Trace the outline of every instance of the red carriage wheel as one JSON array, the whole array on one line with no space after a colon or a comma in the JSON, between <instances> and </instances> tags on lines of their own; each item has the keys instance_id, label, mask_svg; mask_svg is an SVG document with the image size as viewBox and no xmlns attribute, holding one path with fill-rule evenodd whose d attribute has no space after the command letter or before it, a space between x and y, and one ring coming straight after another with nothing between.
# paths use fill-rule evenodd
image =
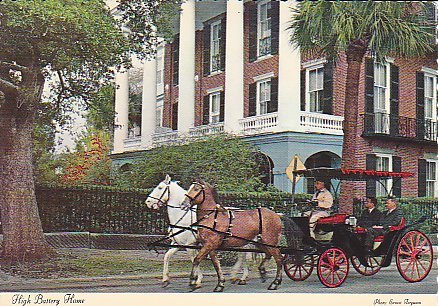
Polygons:
<instances>
[{"instance_id":1,"label":"red carriage wheel","mask_svg":"<svg viewBox=\"0 0 438 306\"><path fill-rule=\"evenodd\" d=\"M409 282L418 282L424 279L430 272L433 262L433 250L432 245L428 237L423 233L416 230L412 230L403 235L398 245L396 256L396 262L399 272L403 278Z\"/></svg>"},{"instance_id":2,"label":"red carriage wheel","mask_svg":"<svg viewBox=\"0 0 438 306\"><path fill-rule=\"evenodd\" d=\"M302 281L308 278L311 274L314 268L315 260L314 255L291 255L287 254L284 258L283 263L284 269L289 278L295 281Z\"/></svg>"},{"instance_id":3,"label":"red carriage wheel","mask_svg":"<svg viewBox=\"0 0 438 306\"><path fill-rule=\"evenodd\" d=\"M318 276L322 284L324 284L326 287L333 288L340 286L346 279L349 271L349 264L348 259L344 251L338 248L329 248L319 257L317 269Z\"/></svg>"},{"instance_id":4,"label":"red carriage wheel","mask_svg":"<svg viewBox=\"0 0 438 306\"><path fill-rule=\"evenodd\" d=\"M357 256L353 256L352 255L351 260L352 265L357 272L361 274L366 276L370 276L375 274L381 269L381 265L383 261L384 257L368 257L368 263L369 267L364 266L359 260Z\"/></svg>"}]
</instances>

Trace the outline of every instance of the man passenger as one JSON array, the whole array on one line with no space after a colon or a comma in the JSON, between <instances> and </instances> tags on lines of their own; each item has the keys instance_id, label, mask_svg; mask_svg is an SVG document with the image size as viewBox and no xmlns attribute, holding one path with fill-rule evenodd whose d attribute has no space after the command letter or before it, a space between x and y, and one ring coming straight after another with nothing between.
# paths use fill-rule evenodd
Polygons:
<instances>
[{"instance_id":1,"label":"man passenger","mask_svg":"<svg viewBox=\"0 0 438 306\"><path fill-rule=\"evenodd\" d=\"M364 203L365 208L362 212L360 217L358 221L358 225L362 227L371 227L375 225L378 225L381 219L382 215L382 213L376 208L377 202L377 198L373 197L367 197L366 200L365 205Z\"/></svg>"}]
</instances>

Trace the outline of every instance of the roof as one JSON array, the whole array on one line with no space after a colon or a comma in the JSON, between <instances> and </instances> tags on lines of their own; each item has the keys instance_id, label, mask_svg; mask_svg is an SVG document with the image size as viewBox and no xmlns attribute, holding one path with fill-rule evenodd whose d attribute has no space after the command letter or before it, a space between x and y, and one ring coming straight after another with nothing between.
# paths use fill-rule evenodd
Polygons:
<instances>
[{"instance_id":1,"label":"roof","mask_svg":"<svg viewBox=\"0 0 438 306\"><path fill-rule=\"evenodd\" d=\"M294 171L295 174L300 175L307 177L315 177L322 180L338 179L341 180L357 180L378 179L401 178L405 178L413 176L413 173L405 172L396 172L382 171L372 170L352 169L330 168L315 168L311 169L300 170Z\"/></svg>"}]
</instances>

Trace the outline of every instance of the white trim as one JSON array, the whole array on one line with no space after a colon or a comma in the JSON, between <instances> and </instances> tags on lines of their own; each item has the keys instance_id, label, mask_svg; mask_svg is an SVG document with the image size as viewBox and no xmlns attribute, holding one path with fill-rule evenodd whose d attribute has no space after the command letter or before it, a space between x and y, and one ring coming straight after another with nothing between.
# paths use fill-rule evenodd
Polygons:
<instances>
[{"instance_id":1,"label":"white trim","mask_svg":"<svg viewBox=\"0 0 438 306\"><path fill-rule=\"evenodd\" d=\"M260 16L261 16L260 12L260 8L261 6L266 4L266 5L270 4L270 1L272 0L260 0L262 1L258 1L257 6L257 58L259 58L263 57L267 55L271 55L271 53L266 54L264 55L260 55L260 44L259 44L261 37L261 27ZM272 44L272 23L271 25L270 34L271 42ZM269 11L269 9L267 9L267 19L271 17L268 17ZM271 7L272 9L272 4Z\"/></svg>"},{"instance_id":2,"label":"white trim","mask_svg":"<svg viewBox=\"0 0 438 306\"><path fill-rule=\"evenodd\" d=\"M256 89L257 87L256 96L256 116L265 115L269 114L266 108L266 113L262 114L261 115L261 111L260 102L261 104L260 97L260 87L262 83L269 82L269 91L270 95L269 96L269 100L266 102L268 103L272 100L270 100L271 98L271 78L268 77L261 80L257 81L257 84Z\"/></svg>"},{"instance_id":3,"label":"white trim","mask_svg":"<svg viewBox=\"0 0 438 306\"><path fill-rule=\"evenodd\" d=\"M323 69L322 74L323 72L322 89L321 89L323 93L324 89L324 63L320 63L310 66L308 66L305 71L306 75L305 80L305 111L311 113L323 113L323 110L315 112L315 111L310 112L310 71L321 69Z\"/></svg>"},{"instance_id":4,"label":"white trim","mask_svg":"<svg viewBox=\"0 0 438 306\"><path fill-rule=\"evenodd\" d=\"M221 95L221 91L217 91L210 94L209 95L209 119L208 124L216 124L220 122L220 111ZM213 97L216 97L216 99L218 110L217 112L213 114L213 106L212 101L213 103ZM218 121L216 122L212 122L213 115L217 117L218 119Z\"/></svg>"},{"instance_id":5,"label":"white trim","mask_svg":"<svg viewBox=\"0 0 438 306\"><path fill-rule=\"evenodd\" d=\"M224 91L223 86L220 86L215 88L209 89L205 92L210 95L211 94L217 92Z\"/></svg>"},{"instance_id":6,"label":"white trim","mask_svg":"<svg viewBox=\"0 0 438 306\"><path fill-rule=\"evenodd\" d=\"M382 170L384 171L388 171L392 172L393 170L393 155L389 154L377 153L376 156L378 158L388 158L389 160L388 165L388 169L377 169L377 162L376 165L376 170L378 171ZM387 185L386 187L388 192L390 191L394 191L392 190L393 184L393 179L388 179L387 181ZM383 188L381 186L382 184L378 181L376 181L376 192L376 196L383 196L378 194L377 195L377 191L379 188ZM385 196L387 195L382 195Z\"/></svg>"},{"instance_id":7,"label":"white trim","mask_svg":"<svg viewBox=\"0 0 438 306\"><path fill-rule=\"evenodd\" d=\"M423 66L421 70L423 72L426 74L437 76L438 74L438 70L436 69L431 68L427 67L425 67Z\"/></svg>"},{"instance_id":8,"label":"white trim","mask_svg":"<svg viewBox=\"0 0 438 306\"><path fill-rule=\"evenodd\" d=\"M309 67L322 65L323 67L324 65L324 64L328 62L328 61L325 57L323 58L317 59L304 62L302 65L303 70L304 69L308 69Z\"/></svg>"},{"instance_id":9,"label":"white trim","mask_svg":"<svg viewBox=\"0 0 438 306\"><path fill-rule=\"evenodd\" d=\"M427 168L428 170L427 163L435 163L435 175L434 186L435 184L434 193L434 197L437 198L438 196L438 159L426 159L426 174L427 172ZM426 182L425 180L426 188L426 193L427 191L427 181L428 183L427 177L427 173L426 175Z\"/></svg>"},{"instance_id":10,"label":"white trim","mask_svg":"<svg viewBox=\"0 0 438 306\"><path fill-rule=\"evenodd\" d=\"M274 76L274 72L270 72L268 73L254 77L253 76L253 81L256 82L264 81L266 79L275 77Z\"/></svg>"}]
</instances>

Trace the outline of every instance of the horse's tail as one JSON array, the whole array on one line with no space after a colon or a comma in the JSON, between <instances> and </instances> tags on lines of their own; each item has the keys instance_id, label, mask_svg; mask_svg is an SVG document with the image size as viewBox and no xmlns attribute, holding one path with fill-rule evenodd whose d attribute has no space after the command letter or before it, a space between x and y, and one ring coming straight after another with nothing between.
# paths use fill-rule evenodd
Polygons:
<instances>
[{"instance_id":1,"label":"horse's tail","mask_svg":"<svg viewBox=\"0 0 438 306\"><path fill-rule=\"evenodd\" d=\"M303 234L304 236L303 232L299 226L290 218L285 216L281 216L281 218L283 226L283 235L285 236L287 243L288 247L290 247L296 249L300 249L302 246Z\"/></svg>"}]
</instances>

